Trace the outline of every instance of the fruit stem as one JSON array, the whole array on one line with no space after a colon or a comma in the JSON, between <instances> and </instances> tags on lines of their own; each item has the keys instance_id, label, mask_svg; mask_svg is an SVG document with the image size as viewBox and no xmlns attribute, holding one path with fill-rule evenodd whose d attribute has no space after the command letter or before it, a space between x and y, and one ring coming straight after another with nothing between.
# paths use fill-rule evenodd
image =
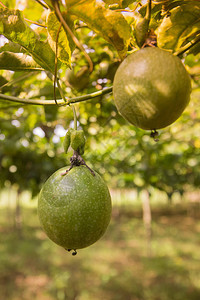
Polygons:
<instances>
[{"instance_id":1,"label":"fruit stem","mask_svg":"<svg viewBox=\"0 0 200 300\"><path fill-rule=\"evenodd\" d=\"M73 167L75 167L83 165L87 167L93 176L95 176L95 174L93 170L89 167L81 156L77 151L74 151L73 155L70 159L70 161L71 165L70 165L69 169L67 169L64 173L60 174L63 176L67 174Z\"/></svg>"},{"instance_id":2,"label":"fruit stem","mask_svg":"<svg viewBox=\"0 0 200 300\"><path fill-rule=\"evenodd\" d=\"M74 105L72 107L74 119L74 130L77 130L77 118L76 111Z\"/></svg>"},{"instance_id":3,"label":"fruit stem","mask_svg":"<svg viewBox=\"0 0 200 300\"><path fill-rule=\"evenodd\" d=\"M77 253L76 249L73 249L72 256L73 255L74 257ZM69 253L72 249L67 249L67 250Z\"/></svg>"}]
</instances>

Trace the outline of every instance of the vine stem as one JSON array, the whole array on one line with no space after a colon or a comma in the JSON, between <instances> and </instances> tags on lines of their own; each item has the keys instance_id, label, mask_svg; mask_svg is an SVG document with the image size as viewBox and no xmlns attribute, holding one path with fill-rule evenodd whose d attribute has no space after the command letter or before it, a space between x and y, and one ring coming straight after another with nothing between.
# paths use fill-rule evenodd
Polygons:
<instances>
[{"instance_id":1,"label":"vine stem","mask_svg":"<svg viewBox=\"0 0 200 300\"><path fill-rule=\"evenodd\" d=\"M112 87L110 87L103 89L103 90L81 96L66 99L66 101L63 100L65 99L57 99L57 101L58 105L62 106L69 105L75 103L82 102L87 100L91 100L99 96L101 96L112 92ZM56 105L55 100L42 100L38 99L34 100L30 99L26 99L18 98L16 97L3 94L0 94L0 99L9 101L16 102L24 104L41 105Z\"/></svg>"}]
</instances>

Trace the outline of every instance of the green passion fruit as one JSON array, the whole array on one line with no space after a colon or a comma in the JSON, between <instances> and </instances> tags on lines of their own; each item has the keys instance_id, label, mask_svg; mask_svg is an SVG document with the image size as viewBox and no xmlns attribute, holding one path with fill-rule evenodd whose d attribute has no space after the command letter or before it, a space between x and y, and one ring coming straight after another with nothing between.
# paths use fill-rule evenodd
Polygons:
<instances>
[{"instance_id":1,"label":"green passion fruit","mask_svg":"<svg viewBox=\"0 0 200 300\"><path fill-rule=\"evenodd\" d=\"M38 204L38 213L41 224L48 237L54 242L68 250L84 248L96 242L105 232L110 221L111 215L111 199L108 188L100 175L96 172L92 173L86 166L78 166L73 168L68 172L66 173L67 166L60 169L50 176L45 183L39 195Z\"/></svg>"},{"instance_id":2,"label":"green passion fruit","mask_svg":"<svg viewBox=\"0 0 200 300\"><path fill-rule=\"evenodd\" d=\"M118 110L124 118L137 127L147 130L154 130L166 127L178 119L188 104L190 99L191 87L191 82L190 77L180 59L179 58L164 50L154 47L147 47L131 54L121 63L115 75L113 86L114 101Z\"/></svg>"}]
</instances>

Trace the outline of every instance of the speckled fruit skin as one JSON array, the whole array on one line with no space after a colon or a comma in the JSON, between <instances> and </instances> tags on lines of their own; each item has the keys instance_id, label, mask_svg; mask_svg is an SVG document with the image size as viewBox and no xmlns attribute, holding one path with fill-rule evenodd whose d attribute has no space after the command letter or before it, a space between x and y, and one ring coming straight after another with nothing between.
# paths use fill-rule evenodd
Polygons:
<instances>
[{"instance_id":1,"label":"speckled fruit skin","mask_svg":"<svg viewBox=\"0 0 200 300\"><path fill-rule=\"evenodd\" d=\"M114 101L118 110L124 118L134 125L142 129L151 130L163 128L171 124L178 119L188 104L190 99L191 87L191 82L190 77L179 58L164 50L154 47L147 47L136 52L128 56L120 65L115 75L113 86Z\"/></svg>"},{"instance_id":2,"label":"speckled fruit skin","mask_svg":"<svg viewBox=\"0 0 200 300\"><path fill-rule=\"evenodd\" d=\"M77 167L73 167L66 175L61 175L69 168L65 167L60 169L50 176L48 180L45 183L39 195L38 204L38 215L43 228L49 238L57 244L67 249L78 249L86 247L96 242L105 232L110 221L111 215L111 198L107 186L99 174L95 171L95 177L86 166L79 166Z\"/></svg>"}]
</instances>

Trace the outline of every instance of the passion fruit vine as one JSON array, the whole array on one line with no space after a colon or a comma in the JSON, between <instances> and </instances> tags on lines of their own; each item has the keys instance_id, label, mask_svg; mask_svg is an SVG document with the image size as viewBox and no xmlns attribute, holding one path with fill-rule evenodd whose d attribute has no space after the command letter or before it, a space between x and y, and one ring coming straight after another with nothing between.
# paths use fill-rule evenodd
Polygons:
<instances>
[{"instance_id":1,"label":"passion fruit vine","mask_svg":"<svg viewBox=\"0 0 200 300\"><path fill-rule=\"evenodd\" d=\"M38 215L43 228L49 238L57 244L68 250L74 249L75 252L71 253L76 255L76 249L84 248L96 242L105 232L110 221L111 215L111 198L106 184L98 173L89 169L86 165L82 165L78 166L75 166L68 171L66 167L60 169L50 176L44 185L39 195L38 206Z\"/></svg>"},{"instance_id":2,"label":"passion fruit vine","mask_svg":"<svg viewBox=\"0 0 200 300\"><path fill-rule=\"evenodd\" d=\"M191 90L191 82L190 77L180 59L179 58L164 50L154 47L146 47L128 56L120 65L115 75L113 86L114 101L118 110L124 118L137 127L147 130L154 130L163 128L173 123L179 118L189 102Z\"/></svg>"}]
</instances>

